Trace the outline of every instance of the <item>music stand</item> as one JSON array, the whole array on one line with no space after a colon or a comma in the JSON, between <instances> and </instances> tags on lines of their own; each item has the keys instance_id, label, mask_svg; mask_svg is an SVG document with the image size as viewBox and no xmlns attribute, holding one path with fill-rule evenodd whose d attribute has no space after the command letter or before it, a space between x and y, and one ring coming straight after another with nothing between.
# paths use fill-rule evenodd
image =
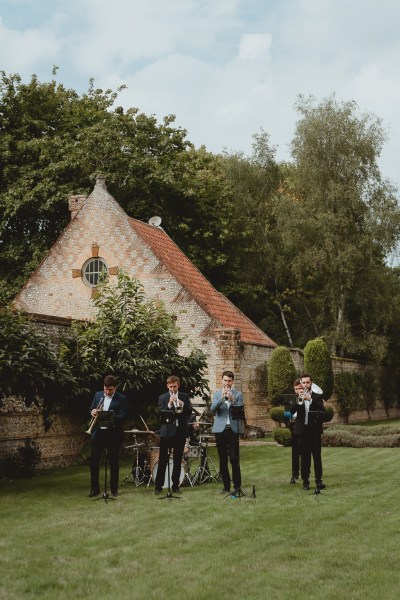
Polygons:
<instances>
[{"instance_id":1,"label":"music stand","mask_svg":"<svg viewBox=\"0 0 400 600\"><path fill-rule=\"evenodd\" d=\"M106 411L102 410L97 412L97 425L100 430L104 431L105 439L105 461L104 484L104 489L103 494L99 498L95 498L95 500L99 500L103 499L106 503L108 499L115 500L117 499L111 496L110 496L107 490L107 482L108 460L108 438L109 432L113 427L113 415L114 411Z\"/></svg>"},{"instance_id":2,"label":"music stand","mask_svg":"<svg viewBox=\"0 0 400 600\"><path fill-rule=\"evenodd\" d=\"M239 422L241 420L245 420L244 405L233 405L233 403L230 407L230 419L235 420ZM245 494L240 487L237 489L235 489L233 494L229 493L224 498L230 496L234 496L239 497L246 496L246 492ZM239 429L239 423L238 426Z\"/></svg>"},{"instance_id":3,"label":"music stand","mask_svg":"<svg viewBox=\"0 0 400 600\"><path fill-rule=\"evenodd\" d=\"M170 440L169 429L171 422L176 418L174 410L168 409L162 409L161 412L161 425L166 425L167 433L167 440ZM168 441L167 452L167 468L168 486L168 490L166 495L158 498L160 500L168 498L169 499L181 499L181 497L173 495L171 491L171 485L170 462L170 446ZM161 440L160 442L160 455L161 453ZM160 461L159 464L160 467Z\"/></svg>"}]
</instances>

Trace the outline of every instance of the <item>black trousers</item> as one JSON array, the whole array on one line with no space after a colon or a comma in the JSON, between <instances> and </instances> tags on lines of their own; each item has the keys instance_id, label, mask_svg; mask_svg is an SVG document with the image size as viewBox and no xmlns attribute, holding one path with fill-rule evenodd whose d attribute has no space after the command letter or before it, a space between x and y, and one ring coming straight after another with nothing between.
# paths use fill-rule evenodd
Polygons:
<instances>
[{"instance_id":1,"label":"black trousers","mask_svg":"<svg viewBox=\"0 0 400 600\"><path fill-rule=\"evenodd\" d=\"M299 440L301 456L301 476L303 481L309 481L311 469L311 456L313 459L314 467L315 481L318 482L322 480L322 470L321 447L321 433L310 426L308 429L307 425L302 435L298 436Z\"/></svg>"},{"instance_id":2,"label":"black trousers","mask_svg":"<svg viewBox=\"0 0 400 600\"><path fill-rule=\"evenodd\" d=\"M161 490L164 485L165 476L168 460L169 451L173 450L173 466L171 479L172 481L172 487L176 488L179 487L182 460L186 439L186 428L182 427L177 429L175 435L169 438L165 437L160 437L160 443L159 460L155 484L156 489Z\"/></svg>"},{"instance_id":3,"label":"black trousers","mask_svg":"<svg viewBox=\"0 0 400 600\"><path fill-rule=\"evenodd\" d=\"M222 433L215 433L216 442L219 459L220 472L225 490L226 489L230 489L231 481L228 465L228 458L232 467L232 478L234 489L239 489L241 486L241 476L239 450L239 435L233 432L230 428L226 428Z\"/></svg>"},{"instance_id":4,"label":"black trousers","mask_svg":"<svg viewBox=\"0 0 400 600\"><path fill-rule=\"evenodd\" d=\"M107 449L107 458L109 467L110 479L110 489L112 494L118 492L119 470L119 452L122 439L122 434L118 431L109 431L97 430L92 438L91 445L90 474L91 472L91 489L92 493L96 494L100 493L99 470L100 460L102 452Z\"/></svg>"},{"instance_id":5,"label":"black trousers","mask_svg":"<svg viewBox=\"0 0 400 600\"><path fill-rule=\"evenodd\" d=\"M298 436L294 436L292 432L292 439L291 437L292 443L291 451L292 467L292 477L298 479L300 472L300 449Z\"/></svg>"}]
</instances>

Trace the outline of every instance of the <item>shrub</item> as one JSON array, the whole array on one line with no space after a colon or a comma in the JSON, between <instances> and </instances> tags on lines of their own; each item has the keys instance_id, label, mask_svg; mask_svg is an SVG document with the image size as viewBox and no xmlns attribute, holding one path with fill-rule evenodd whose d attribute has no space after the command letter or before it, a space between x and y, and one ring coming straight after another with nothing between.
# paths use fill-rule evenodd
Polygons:
<instances>
[{"instance_id":1,"label":"shrub","mask_svg":"<svg viewBox=\"0 0 400 600\"><path fill-rule=\"evenodd\" d=\"M320 337L309 341L304 348L304 371L310 374L314 382L321 387L324 393L324 398L328 399L332 396L334 378L333 373L331 356L327 345L324 339Z\"/></svg>"},{"instance_id":2,"label":"shrub","mask_svg":"<svg viewBox=\"0 0 400 600\"><path fill-rule=\"evenodd\" d=\"M0 468L4 476L9 479L24 477L32 477L37 471L41 458L42 453L37 442L29 438L26 438L23 446L18 447L15 453L7 456L1 462Z\"/></svg>"},{"instance_id":3,"label":"shrub","mask_svg":"<svg viewBox=\"0 0 400 600\"><path fill-rule=\"evenodd\" d=\"M358 375L358 381L361 393L361 399L362 407L366 410L368 414L369 420L371 420L371 411L374 410L379 392L379 387L377 379L370 369L365 371L365 372Z\"/></svg>"},{"instance_id":4,"label":"shrub","mask_svg":"<svg viewBox=\"0 0 400 600\"><path fill-rule=\"evenodd\" d=\"M325 422L330 422L333 418L334 414L334 410L332 406L328 405L325 405L325 411L322 416L322 421Z\"/></svg>"},{"instance_id":5,"label":"shrub","mask_svg":"<svg viewBox=\"0 0 400 600\"><path fill-rule=\"evenodd\" d=\"M360 399L360 389L358 383L357 376L355 373L347 372L341 372L335 375L335 391L339 408L339 414L346 418L347 423L350 415L359 405Z\"/></svg>"},{"instance_id":6,"label":"shrub","mask_svg":"<svg viewBox=\"0 0 400 600\"><path fill-rule=\"evenodd\" d=\"M272 435L275 441L279 444L285 446L291 446L292 442L291 433L289 429L287 428L277 428L273 431Z\"/></svg>"},{"instance_id":7,"label":"shrub","mask_svg":"<svg viewBox=\"0 0 400 600\"><path fill-rule=\"evenodd\" d=\"M272 353L268 366L268 396L271 403L275 406L279 405L282 401L283 394L293 392L293 382L297 375L295 367L289 349L279 345Z\"/></svg>"},{"instance_id":8,"label":"shrub","mask_svg":"<svg viewBox=\"0 0 400 600\"><path fill-rule=\"evenodd\" d=\"M285 421L284 416L284 409L283 405L278 407L272 407L269 412L269 415L272 420L276 422L281 423Z\"/></svg>"}]
</instances>

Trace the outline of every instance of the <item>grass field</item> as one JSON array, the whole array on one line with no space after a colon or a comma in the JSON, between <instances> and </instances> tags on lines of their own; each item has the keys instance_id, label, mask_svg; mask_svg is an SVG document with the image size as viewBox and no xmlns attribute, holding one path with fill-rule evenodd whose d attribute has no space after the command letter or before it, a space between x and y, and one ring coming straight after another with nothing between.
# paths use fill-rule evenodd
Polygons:
<instances>
[{"instance_id":1,"label":"grass field","mask_svg":"<svg viewBox=\"0 0 400 600\"><path fill-rule=\"evenodd\" d=\"M246 446L241 448L243 487L248 496L238 499L222 498L220 484L214 483L182 488L181 500L158 500L152 489L127 482L116 501L92 500L87 497L89 477L87 466L48 472L31 480L0 481L1 509L0 597L8 600L33 598L66 600L78 598L117 599L161 598L194 599L241 597L251 599L398 599L400 586L399 561L400 524L399 513L399 450L380 448L323 448L324 481L328 487L318 495L303 491L300 484L290 485L290 448L267 446ZM131 468L125 460L121 466L121 481ZM254 484L257 498L249 498Z\"/></svg>"}]
</instances>

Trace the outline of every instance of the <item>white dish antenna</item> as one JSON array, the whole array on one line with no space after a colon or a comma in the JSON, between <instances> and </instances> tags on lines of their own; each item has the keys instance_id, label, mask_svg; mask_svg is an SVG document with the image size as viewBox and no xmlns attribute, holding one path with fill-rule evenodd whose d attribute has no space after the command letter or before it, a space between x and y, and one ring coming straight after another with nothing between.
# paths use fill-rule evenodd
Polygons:
<instances>
[{"instance_id":1,"label":"white dish antenna","mask_svg":"<svg viewBox=\"0 0 400 600\"><path fill-rule=\"evenodd\" d=\"M148 221L149 224L155 226L155 227L159 227L160 226L162 221L161 217L157 216L152 216Z\"/></svg>"}]
</instances>

